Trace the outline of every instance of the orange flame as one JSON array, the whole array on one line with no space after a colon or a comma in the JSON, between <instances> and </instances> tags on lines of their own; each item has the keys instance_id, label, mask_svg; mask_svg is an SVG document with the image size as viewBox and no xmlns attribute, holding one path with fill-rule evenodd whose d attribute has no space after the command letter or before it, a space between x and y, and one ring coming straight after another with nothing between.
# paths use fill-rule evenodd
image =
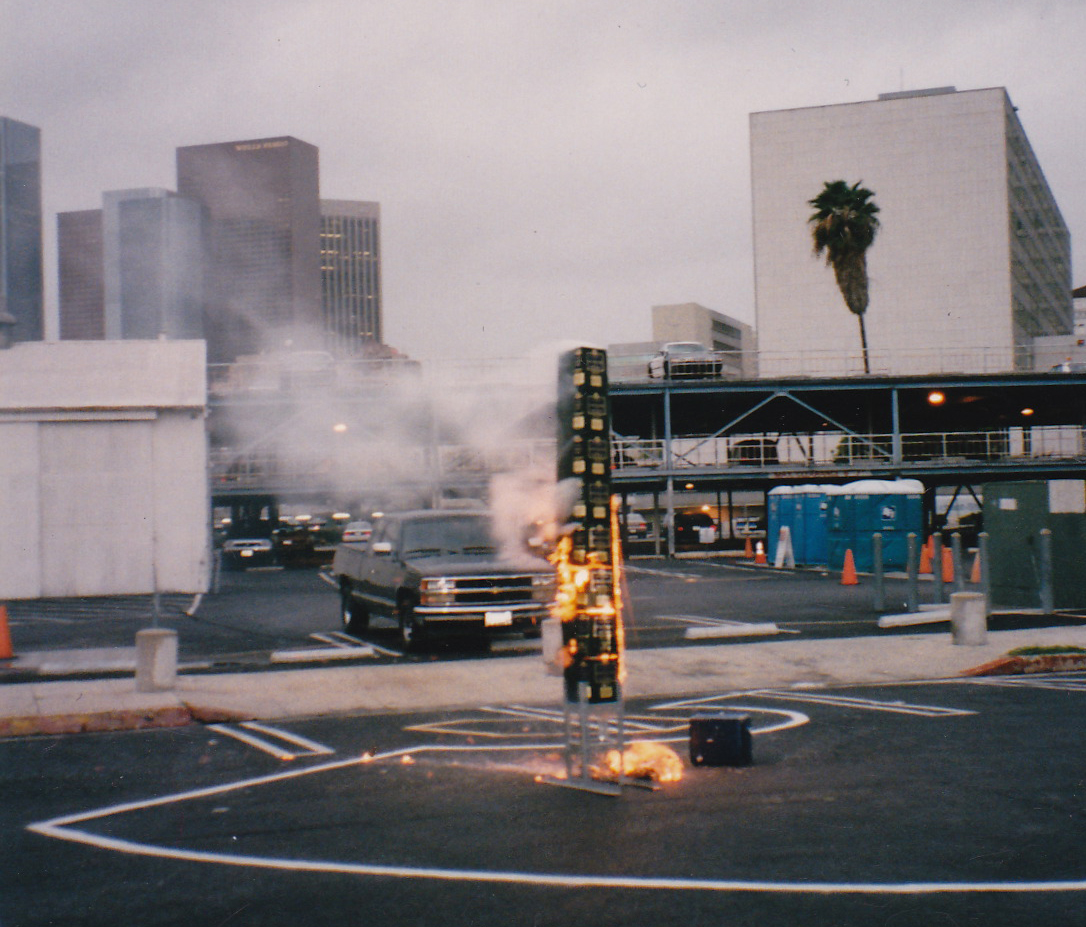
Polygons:
<instances>
[{"instance_id":1,"label":"orange flame","mask_svg":"<svg viewBox=\"0 0 1086 927\"><path fill-rule=\"evenodd\" d=\"M619 681L624 683L626 678L625 649L625 639L622 602L623 574L623 557L618 517L619 509L619 496L615 495L611 497L610 521L611 525L613 580L613 602L615 613L615 623L617 647L619 661Z\"/></svg>"},{"instance_id":2,"label":"orange flame","mask_svg":"<svg viewBox=\"0 0 1086 927\"><path fill-rule=\"evenodd\" d=\"M664 783L680 781L683 774L683 764L677 753L669 747L663 744L649 741L640 741L630 744L621 754L617 749L607 752L606 761L612 774Z\"/></svg>"},{"instance_id":3,"label":"orange flame","mask_svg":"<svg viewBox=\"0 0 1086 927\"><path fill-rule=\"evenodd\" d=\"M572 562L573 538L567 535L560 538L549 558L555 568L557 590L552 612L553 616L563 622L575 620L580 615L613 618L617 654L606 653L594 658L604 662L617 661L619 665L619 682L625 681L625 670L623 658L625 647L624 629L622 620L621 571L622 553L618 530L618 496L612 496L610 509L611 543L609 553L588 551L585 564ZM583 605L586 590L598 589L604 581L609 594L596 597L595 604L589 607ZM559 661L568 666L576 650L577 640L572 638L559 656ZM595 574L603 574L600 583L593 583Z\"/></svg>"}]
</instances>

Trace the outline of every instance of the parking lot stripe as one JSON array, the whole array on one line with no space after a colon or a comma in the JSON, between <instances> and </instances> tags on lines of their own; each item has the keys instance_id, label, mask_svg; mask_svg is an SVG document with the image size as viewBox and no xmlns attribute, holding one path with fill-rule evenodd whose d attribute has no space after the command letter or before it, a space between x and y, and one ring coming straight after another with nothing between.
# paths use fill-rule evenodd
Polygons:
<instances>
[{"instance_id":1,"label":"parking lot stripe","mask_svg":"<svg viewBox=\"0 0 1086 927\"><path fill-rule=\"evenodd\" d=\"M221 724L208 725L209 729L221 734L228 736L271 755L280 760L292 760L296 758L296 754L282 749L274 744L264 739L227 725Z\"/></svg>"},{"instance_id":2,"label":"parking lot stripe","mask_svg":"<svg viewBox=\"0 0 1086 927\"><path fill-rule=\"evenodd\" d=\"M950 717L976 715L974 711L936 706L916 705L900 701L892 702L819 693L764 690L759 690L753 693L744 693L748 696L753 696L796 701L804 703L822 704L855 709L904 714L925 717Z\"/></svg>"},{"instance_id":3,"label":"parking lot stripe","mask_svg":"<svg viewBox=\"0 0 1086 927\"><path fill-rule=\"evenodd\" d=\"M864 710L896 713L926 717L951 717L975 715L974 711L936 706L915 705L901 701L892 702L835 695L828 693L799 690L747 690L668 702L653 706L653 710L669 711L681 708L704 707L720 704L735 698L763 698L778 699ZM735 710L734 706L728 705L728 710Z\"/></svg>"},{"instance_id":4,"label":"parking lot stripe","mask_svg":"<svg viewBox=\"0 0 1086 927\"><path fill-rule=\"evenodd\" d=\"M241 726L249 730L253 730L305 748L309 751L309 755L330 755L334 753L333 749L297 734L257 722L243 722Z\"/></svg>"},{"instance_id":5,"label":"parking lot stripe","mask_svg":"<svg viewBox=\"0 0 1086 927\"><path fill-rule=\"evenodd\" d=\"M321 756L335 753L333 749L304 737L254 721L241 723L238 727L225 724L211 724L207 728L235 739L284 761L292 760L302 756ZM274 738L284 743L303 748L301 752L294 750L286 750L270 740L266 737ZM257 736L249 731L254 731L266 736Z\"/></svg>"},{"instance_id":6,"label":"parking lot stripe","mask_svg":"<svg viewBox=\"0 0 1086 927\"><path fill-rule=\"evenodd\" d=\"M970 680L971 683L983 685L1043 689L1048 690L1070 692L1086 692L1086 679L1073 677L1064 679L1058 677L1046 676L1031 677L1027 676L1015 677L983 677Z\"/></svg>"}]
</instances>

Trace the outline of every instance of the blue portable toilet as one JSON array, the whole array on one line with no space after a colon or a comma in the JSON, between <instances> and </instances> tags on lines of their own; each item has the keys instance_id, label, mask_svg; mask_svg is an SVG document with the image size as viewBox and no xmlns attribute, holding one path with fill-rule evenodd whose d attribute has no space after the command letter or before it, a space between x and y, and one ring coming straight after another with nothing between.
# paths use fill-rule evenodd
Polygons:
<instances>
[{"instance_id":1,"label":"blue portable toilet","mask_svg":"<svg viewBox=\"0 0 1086 927\"><path fill-rule=\"evenodd\" d=\"M811 484L797 486L775 487L768 495L768 558L772 563L775 559L782 526L789 528L796 565L821 565L827 563L827 542L828 494L839 487Z\"/></svg>"},{"instance_id":2,"label":"blue portable toilet","mask_svg":"<svg viewBox=\"0 0 1086 927\"><path fill-rule=\"evenodd\" d=\"M803 510L804 534L804 563L810 565L826 565L828 561L828 521L830 496L836 493L841 487L834 485L817 485L811 484L800 487Z\"/></svg>"},{"instance_id":3,"label":"blue portable toilet","mask_svg":"<svg viewBox=\"0 0 1086 927\"><path fill-rule=\"evenodd\" d=\"M910 531L919 535L922 529L922 509L923 485L917 480L862 480L846 484L830 497L828 517L828 565L834 569L842 569L846 551L852 549L856 570L868 572L873 569L872 537L876 532L882 535L883 563L886 568L905 568L907 561L907 536Z\"/></svg>"},{"instance_id":4,"label":"blue portable toilet","mask_svg":"<svg viewBox=\"0 0 1086 927\"><path fill-rule=\"evenodd\" d=\"M796 550L796 537L795 486L777 486L767 493L767 557L770 563L774 562L779 544L780 528L788 527L792 537L793 549ZM796 563L801 562L797 554Z\"/></svg>"}]
</instances>

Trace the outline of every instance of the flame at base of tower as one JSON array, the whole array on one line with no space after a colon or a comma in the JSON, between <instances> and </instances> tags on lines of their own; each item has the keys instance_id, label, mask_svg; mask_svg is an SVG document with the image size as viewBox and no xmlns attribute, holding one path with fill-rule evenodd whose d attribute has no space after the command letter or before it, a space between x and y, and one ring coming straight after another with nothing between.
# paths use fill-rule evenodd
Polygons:
<instances>
[{"instance_id":1,"label":"flame at base of tower","mask_svg":"<svg viewBox=\"0 0 1086 927\"><path fill-rule=\"evenodd\" d=\"M664 783L680 781L683 774L683 764L678 754L665 744L649 741L632 742L624 751L610 750L605 757L608 769L613 775Z\"/></svg>"}]
</instances>

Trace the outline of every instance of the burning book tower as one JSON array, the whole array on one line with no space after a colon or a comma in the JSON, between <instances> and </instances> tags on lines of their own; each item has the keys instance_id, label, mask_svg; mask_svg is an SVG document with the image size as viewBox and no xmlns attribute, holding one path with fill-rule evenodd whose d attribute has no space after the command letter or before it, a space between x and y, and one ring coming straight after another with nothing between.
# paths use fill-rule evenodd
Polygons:
<instances>
[{"instance_id":1,"label":"burning book tower","mask_svg":"<svg viewBox=\"0 0 1086 927\"><path fill-rule=\"evenodd\" d=\"M563 677L565 693L565 755L567 778L554 783L617 795L624 777L618 783L599 781L592 774L604 764L593 766L594 758L616 748L621 755L624 744L621 686L622 636L620 576L621 554L611 494L610 433L606 351L583 347L564 353L559 360L558 387L558 479L570 508L554 557L558 582L557 616L561 624ZM578 711L578 724L573 724L573 710Z\"/></svg>"}]
</instances>

